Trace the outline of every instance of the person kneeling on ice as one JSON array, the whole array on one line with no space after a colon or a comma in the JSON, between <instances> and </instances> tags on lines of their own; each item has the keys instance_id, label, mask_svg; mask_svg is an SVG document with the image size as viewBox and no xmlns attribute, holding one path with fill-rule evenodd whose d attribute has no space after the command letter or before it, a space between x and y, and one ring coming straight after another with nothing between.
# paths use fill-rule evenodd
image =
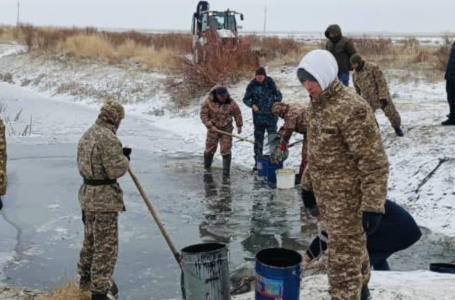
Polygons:
<instances>
[{"instance_id":1,"label":"person kneeling on ice","mask_svg":"<svg viewBox=\"0 0 455 300\"><path fill-rule=\"evenodd\" d=\"M224 87L217 86L217 87L212 88L207 99L202 104L200 115L200 117L207 130L206 146L204 154L204 167L206 170L210 170L213 160L215 154L219 143L221 148L221 154L223 158L223 175L228 178L230 174L232 141L232 136L219 132L222 131L229 134L233 133L233 118L237 126L237 131L240 135L242 131L243 121L241 111L235 100L230 97L228 90Z\"/></svg>"},{"instance_id":2,"label":"person kneeling on ice","mask_svg":"<svg viewBox=\"0 0 455 300\"><path fill-rule=\"evenodd\" d=\"M373 269L377 271L390 271L390 267L387 260L393 254L406 249L415 244L422 237L422 232L411 215L407 211L391 200L387 199L385 203L385 213L376 229L367 236L367 247L370 263ZM307 265L312 263L319 259L327 249L329 245L328 239L328 235L324 230L320 230L318 235L312 242L304 255L304 264ZM314 197L304 196L304 205L308 213L313 217L320 220L319 210ZM371 299L370 293L367 284L362 289L361 300Z\"/></svg>"},{"instance_id":3,"label":"person kneeling on ice","mask_svg":"<svg viewBox=\"0 0 455 300\"><path fill-rule=\"evenodd\" d=\"M314 193L321 215L321 221L328 233L330 241L328 260L328 274L333 300L359 300L362 286L369 282L370 274L365 232L369 233L374 230L384 214L384 204L387 194L388 172L388 162L378 127L374 116L366 101L362 98L344 87L337 78L338 66L334 57L330 52L323 50L313 50L302 59L297 71L297 77L310 95L311 101L308 107L308 165L305 170L302 181L303 196L308 197Z\"/></svg>"},{"instance_id":4,"label":"person kneeling on ice","mask_svg":"<svg viewBox=\"0 0 455 300\"><path fill-rule=\"evenodd\" d=\"M78 144L77 159L78 168L84 184L79 188L79 200L82 210L82 219L84 226L84 240L78 265L79 287L83 290L90 290L92 294L91 300L104 300L115 299L118 292L112 278L118 255L118 213L124 211L123 193L116 180L128 172L131 148L123 148L116 134L121 122L125 116L124 107L115 101L108 101L102 107L96 123L85 132Z\"/></svg>"},{"instance_id":5,"label":"person kneeling on ice","mask_svg":"<svg viewBox=\"0 0 455 300\"><path fill-rule=\"evenodd\" d=\"M284 124L279 130L281 134L280 145L280 151L284 151L287 149L289 141L293 133L296 132L303 135L305 137L307 130L308 121L306 115L306 111L304 107L297 104L289 105L281 102L273 103L272 110L273 114L278 117L284 119ZM300 167L299 173L296 177L296 182L300 183L303 172L307 163L307 139L303 140L302 153L302 161Z\"/></svg>"}]
</instances>

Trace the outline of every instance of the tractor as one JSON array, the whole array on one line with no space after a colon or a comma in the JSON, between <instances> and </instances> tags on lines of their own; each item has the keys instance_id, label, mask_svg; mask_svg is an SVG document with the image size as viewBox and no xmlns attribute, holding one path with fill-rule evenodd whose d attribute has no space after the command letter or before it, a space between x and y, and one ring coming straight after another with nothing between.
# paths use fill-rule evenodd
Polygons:
<instances>
[{"instance_id":1,"label":"tractor","mask_svg":"<svg viewBox=\"0 0 455 300\"><path fill-rule=\"evenodd\" d=\"M236 49L239 47L240 43L238 35L238 30L243 28L237 25L237 16L240 16L240 21L244 20L243 14L231 10L221 11L214 11L210 10L210 4L206 1L199 1L196 11L193 16L192 27L193 43L192 47L193 51L193 57L194 63L198 64L206 59L208 55L219 54L223 51L231 51Z\"/></svg>"}]
</instances>

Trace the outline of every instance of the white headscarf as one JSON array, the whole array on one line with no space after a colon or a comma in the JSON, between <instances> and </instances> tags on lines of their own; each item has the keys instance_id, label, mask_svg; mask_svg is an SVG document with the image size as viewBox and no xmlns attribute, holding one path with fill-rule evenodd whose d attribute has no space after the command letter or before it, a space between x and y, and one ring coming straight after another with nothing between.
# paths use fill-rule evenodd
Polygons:
<instances>
[{"instance_id":1,"label":"white headscarf","mask_svg":"<svg viewBox=\"0 0 455 300\"><path fill-rule=\"evenodd\" d=\"M323 91L327 89L333 81L337 78L338 72L338 66L337 62L335 58L329 51L325 50L314 50L305 55L299 64L298 69L305 69L309 73L317 80Z\"/></svg>"}]
</instances>

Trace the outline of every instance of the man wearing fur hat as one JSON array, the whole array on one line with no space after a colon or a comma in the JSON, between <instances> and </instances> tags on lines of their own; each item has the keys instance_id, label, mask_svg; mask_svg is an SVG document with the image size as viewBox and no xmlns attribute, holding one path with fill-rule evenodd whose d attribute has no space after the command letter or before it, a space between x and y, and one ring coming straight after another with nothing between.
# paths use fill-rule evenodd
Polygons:
<instances>
[{"instance_id":1,"label":"man wearing fur hat","mask_svg":"<svg viewBox=\"0 0 455 300\"><path fill-rule=\"evenodd\" d=\"M334 56L326 50L315 50L306 55L302 60L297 71L298 78L310 95L311 101L307 111L308 117L308 164L302 180L302 197L304 202L313 197L317 202L322 222L329 236L328 264L328 273L332 296L331 300L360 300L361 288L369 281L370 271L366 246L366 235L370 235L376 231L384 213L384 204L387 193L388 171L388 162L374 115L365 100L345 88L337 78L338 66Z\"/></svg>"},{"instance_id":2,"label":"man wearing fur hat","mask_svg":"<svg viewBox=\"0 0 455 300\"><path fill-rule=\"evenodd\" d=\"M102 300L113 299L108 294L111 289L112 282L111 278L113 274L118 254L118 212L124 211L123 193L116 179L121 177L128 171L131 148L123 148L116 134L122 120L125 116L124 108L118 103L113 101L108 101L102 107L96 123L85 132L78 144L77 161L80 174L84 181L79 191L79 200L82 210L82 218L84 225L84 240L78 267L78 274L80 278L80 288L92 292L92 300Z\"/></svg>"},{"instance_id":3,"label":"man wearing fur hat","mask_svg":"<svg viewBox=\"0 0 455 300\"><path fill-rule=\"evenodd\" d=\"M385 77L379 66L371 62L363 60L359 54L356 54L351 57L351 64L354 70L353 77L353 81L356 92L363 97L367 101L374 112L380 108L389 120L397 135L401 137L404 136L401 126L401 118L392 100Z\"/></svg>"}]
</instances>

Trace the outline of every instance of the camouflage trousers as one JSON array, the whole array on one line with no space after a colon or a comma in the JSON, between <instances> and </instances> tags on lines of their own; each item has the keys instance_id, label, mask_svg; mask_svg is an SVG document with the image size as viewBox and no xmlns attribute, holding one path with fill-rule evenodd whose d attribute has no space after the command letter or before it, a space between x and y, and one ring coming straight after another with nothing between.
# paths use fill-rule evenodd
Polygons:
<instances>
[{"instance_id":1,"label":"camouflage trousers","mask_svg":"<svg viewBox=\"0 0 455 300\"><path fill-rule=\"evenodd\" d=\"M326 228L329 237L328 250L328 273L329 281L332 293L332 300L359 300L362 286L368 284L370 277L370 267L366 243L366 237L363 231L362 218L362 214L360 210L361 197L360 186L348 181L340 180L332 182L330 179L326 179L326 185L315 194L322 218L322 222Z\"/></svg>"},{"instance_id":2,"label":"camouflage trousers","mask_svg":"<svg viewBox=\"0 0 455 300\"><path fill-rule=\"evenodd\" d=\"M209 130L208 129L207 133L205 153L210 154L215 154L217 150L218 146L218 142L220 145L220 152L222 156L225 156L231 154L232 144L232 137L227 135L221 134L216 132L214 133ZM233 131L233 127L228 127L230 128L219 129L222 131L229 132L227 133L232 133Z\"/></svg>"},{"instance_id":3,"label":"camouflage trousers","mask_svg":"<svg viewBox=\"0 0 455 300\"><path fill-rule=\"evenodd\" d=\"M386 117L387 117L393 128L397 128L401 127L402 123L401 122L401 117L394 104L392 100L389 97L386 107L382 108L378 100L372 108L375 113L377 109L381 109L384 113Z\"/></svg>"},{"instance_id":4,"label":"camouflage trousers","mask_svg":"<svg viewBox=\"0 0 455 300\"><path fill-rule=\"evenodd\" d=\"M83 247L80 253L80 260L78 264L78 273L81 278L80 283L82 289L88 289L93 292L101 294L106 294L110 289L110 281L113 274L117 259L118 253L118 212L111 213L83 212L84 232L84 238Z\"/></svg>"}]
</instances>

